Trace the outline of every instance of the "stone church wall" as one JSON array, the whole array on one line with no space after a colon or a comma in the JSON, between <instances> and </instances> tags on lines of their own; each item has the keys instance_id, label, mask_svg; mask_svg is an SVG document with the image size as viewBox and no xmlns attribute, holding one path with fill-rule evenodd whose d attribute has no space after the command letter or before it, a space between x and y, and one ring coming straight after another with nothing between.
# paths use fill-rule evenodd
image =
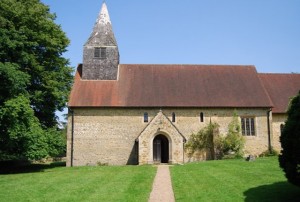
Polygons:
<instances>
[{"instance_id":1,"label":"stone church wall","mask_svg":"<svg viewBox=\"0 0 300 202\"><path fill-rule=\"evenodd\" d=\"M74 112L74 159L73 164L74 166L85 165L92 165L103 164L118 165L135 164L137 163L135 146L135 140L145 124L143 122L142 115L144 112L140 110L108 109L75 109ZM71 127L68 128L68 160L67 164L70 165L71 131ZM70 127L71 125L71 116L69 114L68 122Z\"/></svg>"},{"instance_id":2,"label":"stone church wall","mask_svg":"<svg viewBox=\"0 0 300 202\"><path fill-rule=\"evenodd\" d=\"M287 115L285 114L273 114L272 128L273 130L273 141L272 145L275 150L279 152L280 152L281 148L281 145L279 140L281 133L281 129L280 125L285 123L284 122L286 121L287 117Z\"/></svg>"},{"instance_id":3,"label":"stone church wall","mask_svg":"<svg viewBox=\"0 0 300 202\"><path fill-rule=\"evenodd\" d=\"M149 122L157 115L160 109L156 108L89 108L75 108L74 112L73 166L105 164L114 165L138 164L138 149L136 140L142 132L148 123L144 123L143 118L144 112L147 112L149 116ZM226 134L227 130L228 124L232 119L234 109L229 109L171 108L166 108L161 111L171 120L173 111L176 116L176 121L173 123L183 136L188 140L189 136L204 127L211 121L220 124L220 134ZM250 154L257 155L268 149L267 109L237 109L238 116L255 117L256 136L246 136L246 146L245 153ZM69 114L68 123L67 166L70 166L71 144L71 114ZM204 122L200 122L200 115L201 111L204 115ZM184 161L188 162L196 159L189 159L185 153ZM277 141L275 137L274 141Z\"/></svg>"}]
</instances>

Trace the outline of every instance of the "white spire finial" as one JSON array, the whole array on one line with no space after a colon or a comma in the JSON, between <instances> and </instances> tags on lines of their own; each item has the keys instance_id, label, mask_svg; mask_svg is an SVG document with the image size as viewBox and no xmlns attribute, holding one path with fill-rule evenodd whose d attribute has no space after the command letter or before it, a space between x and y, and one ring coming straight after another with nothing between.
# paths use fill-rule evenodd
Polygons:
<instances>
[{"instance_id":1,"label":"white spire finial","mask_svg":"<svg viewBox=\"0 0 300 202\"><path fill-rule=\"evenodd\" d=\"M106 2L103 2L92 32L86 44L89 43L90 45L92 44L95 46L97 43L97 46L105 46L114 45L118 44L116 42L112 28L112 24L110 20L108 9L105 3Z\"/></svg>"},{"instance_id":2,"label":"white spire finial","mask_svg":"<svg viewBox=\"0 0 300 202\"><path fill-rule=\"evenodd\" d=\"M98 18L96 23L103 24L105 24L103 25L110 23L111 25L111 23L107 7L105 1L103 1L103 2L100 13L99 14Z\"/></svg>"}]
</instances>

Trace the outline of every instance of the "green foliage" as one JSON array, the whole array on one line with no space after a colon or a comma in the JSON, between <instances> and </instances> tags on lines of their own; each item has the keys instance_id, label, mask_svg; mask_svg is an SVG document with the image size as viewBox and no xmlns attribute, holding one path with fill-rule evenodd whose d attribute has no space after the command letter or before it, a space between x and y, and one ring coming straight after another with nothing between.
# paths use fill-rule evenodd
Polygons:
<instances>
[{"instance_id":1,"label":"green foliage","mask_svg":"<svg viewBox=\"0 0 300 202\"><path fill-rule=\"evenodd\" d=\"M282 168L285 173L286 178L287 177L288 181L300 187L300 129L300 91L297 96L296 96L291 100L287 114L289 115L285 123L280 139L282 149L279 158L280 167Z\"/></svg>"},{"instance_id":2,"label":"green foliage","mask_svg":"<svg viewBox=\"0 0 300 202\"><path fill-rule=\"evenodd\" d=\"M245 142L244 138L241 134L241 128L239 120L235 111L231 122L229 123L228 128L228 132L224 138L219 132L219 125L216 123L210 123L205 127L200 130L197 134L192 134L189 139L185 146L190 158L196 151L204 151L208 150L212 159L231 158L239 158L243 157L243 150Z\"/></svg>"},{"instance_id":3,"label":"green foliage","mask_svg":"<svg viewBox=\"0 0 300 202\"><path fill-rule=\"evenodd\" d=\"M0 126L1 136L0 145L1 143L0 156L1 160L14 159L30 159L30 160L42 158L47 155L48 147L44 133L37 119L34 115L34 111L30 107L28 98L22 95L17 97L9 100L5 102L3 106L0 110L0 118L1 122Z\"/></svg>"},{"instance_id":4,"label":"green foliage","mask_svg":"<svg viewBox=\"0 0 300 202\"><path fill-rule=\"evenodd\" d=\"M43 127L52 127L56 125L55 110L62 110L66 103L72 80L72 69L68 66L68 60L62 57L62 53L66 51L69 41L60 27L54 23L55 15L49 13L49 8L41 3L37 0L0 0L0 34L1 38L0 43L0 60L3 64L10 63L18 67L18 70L22 72L29 81L26 86L26 90L30 96L30 103L35 112L35 115L39 120Z\"/></svg>"},{"instance_id":5,"label":"green foliage","mask_svg":"<svg viewBox=\"0 0 300 202\"><path fill-rule=\"evenodd\" d=\"M103 163L100 161L98 161L97 164L99 166L108 166L108 163Z\"/></svg>"},{"instance_id":6,"label":"green foliage","mask_svg":"<svg viewBox=\"0 0 300 202\"><path fill-rule=\"evenodd\" d=\"M61 156L65 156L66 150L66 135L64 132L64 128L63 130L54 128L51 128L47 130L45 136L46 137L49 150L49 154L47 155L54 157Z\"/></svg>"},{"instance_id":7,"label":"green foliage","mask_svg":"<svg viewBox=\"0 0 300 202\"><path fill-rule=\"evenodd\" d=\"M2 104L7 100L15 97L21 94L28 96L26 89L26 88L29 83L30 76L26 73L22 72L17 64L9 63L4 63L0 62L0 78L2 84L4 84L0 86L0 105L4 105Z\"/></svg>"},{"instance_id":8,"label":"green foliage","mask_svg":"<svg viewBox=\"0 0 300 202\"><path fill-rule=\"evenodd\" d=\"M187 143L186 142L185 147L188 152L189 156L191 156L197 151L204 151L209 150L210 154L210 155L214 160L215 158L215 148L218 144L218 140L217 136L219 136L219 125L215 123L210 122L207 126L199 130L197 134L192 134L189 139Z\"/></svg>"},{"instance_id":9,"label":"green foliage","mask_svg":"<svg viewBox=\"0 0 300 202\"><path fill-rule=\"evenodd\" d=\"M60 136L55 131L57 126L57 122L55 114L56 110L61 110L65 107L72 81L72 68L68 67L68 60L61 56L66 51L69 41L59 25L55 24L55 15L51 14L48 7L36 0L0 0L0 78L1 82L0 91L0 107L1 111L0 122L0 159L17 158L38 159L48 155L58 154L64 142Z\"/></svg>"},{"instance_id":10,"label":"green foliage","mask_svg":"<svg viewBox=\"0 0 300 202\"><path fill-rule=\"evenodd\" d=\"M223 140L223 147L222 151L225 158L227 158L231 156L234 158L243 156L243 150L245 142L245 140L241 133L241 126L237 115L235 111L231 122L229 123L228 128L228 132Z\"/></svg>"},{"instance_id":11,"label":"green foliage","mask_svg":"<svg viewBox=\"0 0 300 202\"><path fill-rule=\"evenodd\" d=\"M29 103L30 103L29 99L23 95L18 96L5 102L3 106L0 110L0 118L1 122L0 126L1 136L0 143L1 147L0 152L0 160L17 159L22 159L35 160L43 158L49 156L56 156L65 152L66 143L66 139L62 132L54 128L50 128L45 131L40 125L38 119L34 116L34 112Z\"/></svg>"},{"instance_id":12,"label":"green foliage","mask_svg":"<svg viewBox=\"0 0 300 202\"><path fill-rule=\"evenodd\" d=\"M265 157L274 156L278 156L279 154L279 152L275 150L272 148L271 147L271 151L268 149L260 154L259 157Z\"/></svg>"}]
</instances>

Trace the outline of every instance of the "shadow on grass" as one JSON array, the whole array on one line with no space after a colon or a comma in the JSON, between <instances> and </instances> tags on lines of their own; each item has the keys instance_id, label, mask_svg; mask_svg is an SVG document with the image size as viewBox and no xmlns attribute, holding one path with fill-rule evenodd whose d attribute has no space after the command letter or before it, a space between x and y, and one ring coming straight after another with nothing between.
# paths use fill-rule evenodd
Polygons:
<instances>
[{"instance_id":1,"label":"shadow on grass","mask_svg":"<svg viewBox=\"0 0 300 202\"><path fill-rule=\"evenodd\" d=\"M263 185L258 187L252 188L244 192L244 196L246 196L245 200L246 202L261 201L284 202L289 201L299 201L300 199L300 188L293 185L287 182L280 182L268 185Z\"/></svg>"},{"instance_id":2,"label":"shadow on grass","mask_svg":"<svg viewBox=\"0 0 300 202\"><path fill-rule=\"evenodd\" d=\"M55 162L47 164L36 164L38 163L31 164L30 162L22 161L6 161L4 162L0 162L0 175L10 174L29 173L38 172L42 172L47 169L51 169L53 168L66 166L66 162Z\"/></svg>"}]
</instances>

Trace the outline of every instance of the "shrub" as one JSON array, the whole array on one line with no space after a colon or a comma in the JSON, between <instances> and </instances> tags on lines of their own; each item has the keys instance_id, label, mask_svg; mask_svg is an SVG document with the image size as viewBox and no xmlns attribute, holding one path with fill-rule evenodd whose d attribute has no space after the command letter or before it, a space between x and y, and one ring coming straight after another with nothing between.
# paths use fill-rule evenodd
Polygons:
<instances>
[{"instance_id":1,"label":"shrub","mask_svg":"<svg viewBox=\"0 0 300 202\"><path fill-rule=\"evenodd\" d=\"M218 140L217 136L219 136L219 125L215 123L210 122L207 126L199 130L197 134L192 134L189 139L186 145L185 144L185 148L186 150L187 148L189 157L191 157L196 151L200 151L201 152L207 150L209 150L210 155L212 159L216 159L216 154L215 150L218 144Z\"/></svg>"},{"instance_id":2,"label":"shrub","mask_svg":"<svg viewBox=\"0 0 300 202\"><path fill-rule=\"evenodd\" d=\"M243 156L243 152L245 141L245 140L241 133L241 128L239 120L236 112L234 112L232 120L229 124L228 127L228 131L223 141L223 153L224 157L222 158L242 158Z\"/></svg>"},{"instance_id":3,"label":"shrub","mask_svg":"<svg viewBox=\"0 0 300 202\"><path fill-rule=\"evenodd\" d=\"M97 166L108 166L108 163L103 163L100 161L98 161L97 164Z\"/></svg>"},{"instance_id":4,"label":"shrub","mask_svg":"<svg viewBox=\"0 0 300 202\"><path fill-rule=\"evenodd\" d=\"M260 154L259 153L259 157L263 157L274 156L278 156L279 154L279 152L275 150L272 148L271 147L271 152L269 149L265 151Z\"/></svg>"},{"instance_id":5,"label":"shrub","mask_svg":"<svg viewBox=\"0 0 300 202\"><path fill-rule=\"evenodd\" d=\"M300 129L300 91L298 95L293 98L290 103L288 111L288 117L285 123L280 139L282 149L281 151L281 155L279 155L279 162L280 166L283 170L288 181L295 185L300 186Z\"/></svg>"},{"instance_id":6,"label":"shrub","mask_svg":"<svg viewBox=\"0 0 300 202\"><path fill-rule=\"evenodd\" d=\"M239 120L235 111L231 122L229 123L228 127L228 131L225 137L221 136L219 132L219 125L216 123L210 123L196 134L192 134L184 148L188 151L188 156L191 157L197 151L201 152L207 150L208 150L212 159L220 159L243 158L243 150L245 142L244 138L241 134L241 128Z\"/></svg>"}]
</instances>

